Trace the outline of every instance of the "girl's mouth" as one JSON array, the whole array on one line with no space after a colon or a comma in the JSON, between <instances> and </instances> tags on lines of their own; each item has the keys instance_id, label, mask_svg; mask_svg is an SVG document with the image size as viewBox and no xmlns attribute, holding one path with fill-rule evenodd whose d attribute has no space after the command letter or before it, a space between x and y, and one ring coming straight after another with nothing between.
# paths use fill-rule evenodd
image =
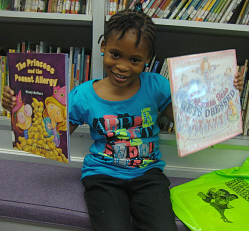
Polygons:
<instances>
[{"instance_id":1,"label":"girl's mouth","mask_svg":"<svg viewBox=\"0 0 249 231\"><path fill-rule=\"evenodd\" d=\"M126 76L121 75L114 73L113 74L114 76L117 81L125 81L125 80L129 78Z\"/></svg>"}]
</instances>

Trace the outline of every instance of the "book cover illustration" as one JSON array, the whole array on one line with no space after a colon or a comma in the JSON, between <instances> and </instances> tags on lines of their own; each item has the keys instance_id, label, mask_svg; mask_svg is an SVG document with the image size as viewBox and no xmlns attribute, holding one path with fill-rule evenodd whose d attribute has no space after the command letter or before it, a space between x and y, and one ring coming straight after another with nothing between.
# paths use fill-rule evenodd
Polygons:
<instances>
[{"instance_id":1,"label":"book cover illustration","mask_svg":"<svg viewBox=\"0 0 249 231\"><path fill-rule=\"evenodd\" d=\"M184 156L203 149L242 133L242 124L240 100L239 92L234 86L234 75L237 71L237 63L235 50L227 50L223 51L213 52L170 58L167 59L170 72L170 81L174 118L176 129L176 133L177 147L179 156Z\"/></svg>"},{"instance_id":2,"label":"book cover illustration","mask_svg":"<svg viewBox=\"0 0 249 231\"><path fill-rule=\"evenodd\" d=\"M11 122L13 147L28 152L62 162L68 163L70 159L69 124L68 120L67 99L68 94L67 73L67 54L14 53L8 53L9 81L10 88L14 90L17 100L17 104L13 109L11 113Z\"/></svg>"}]
</instances>

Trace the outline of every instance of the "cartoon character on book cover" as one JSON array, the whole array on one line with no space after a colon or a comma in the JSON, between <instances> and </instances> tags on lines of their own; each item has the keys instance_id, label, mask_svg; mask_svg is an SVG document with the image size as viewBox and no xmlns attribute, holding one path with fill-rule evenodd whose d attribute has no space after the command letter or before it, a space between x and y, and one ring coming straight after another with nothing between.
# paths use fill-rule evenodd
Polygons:
<instances>
[{"instance_id":1,"label":"cartoon character on book cover","mask_svg":"<svg viewBox=\"0 0 249 231\"><path fill-rule=\"evenodd\" d=\"M16 94L17 104L13 109L11 115L11 122L13 134L13 147L31 153L48 158L67 163L69 158L68 147L67 120L67 94L65 74L65 56L52 54L29 54L17 53L8 55L10 78L10 86Z\"/></svg>"},{"instance_id":2,"label":"cartoon character on book cover","mask_svg":"<svg viewBox=\"0 0 249 231\"><path fill-rule=\"evenodd\" d=\"M241 112L239 92L233 85L234 75L237 71L236 57L234 49L226 51L214 52L168 59L170 71L170 78L172 95L174 112L177 133L178 147L178 151L181 156L192 153L239 134L242 132L242 127L240 111Z\"/></svg>"}]
</instances>

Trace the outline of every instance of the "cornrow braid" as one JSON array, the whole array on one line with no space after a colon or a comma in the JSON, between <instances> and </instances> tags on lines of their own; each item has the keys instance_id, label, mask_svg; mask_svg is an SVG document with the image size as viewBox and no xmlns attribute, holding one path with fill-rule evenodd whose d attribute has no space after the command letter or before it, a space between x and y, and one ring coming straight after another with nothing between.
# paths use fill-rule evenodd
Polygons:
<instances>
[{"instance_id":1,"label":"cornrow braid","mask_svg":"<svg viewBox=\"0 0 249 231\"><path fill-rule=\"evenodd\" d=\"M142 12L143 11L134 11L130 9L125 10L121 11L118 12L110 18L106 31L101 37L100 35L99 42L103 36L106 42L113 31L117 31L121 33L118 39L122 39L127 31L130 29L136 29L137 31L137 37L136 46L138 46L141 40L142 37L146 43L147 41L148 45L149 49L150 49L149 54L152 58L155 52L155 48L156 32L157 34L156 28L150 17Z\"/></svg>"}]
</instances>

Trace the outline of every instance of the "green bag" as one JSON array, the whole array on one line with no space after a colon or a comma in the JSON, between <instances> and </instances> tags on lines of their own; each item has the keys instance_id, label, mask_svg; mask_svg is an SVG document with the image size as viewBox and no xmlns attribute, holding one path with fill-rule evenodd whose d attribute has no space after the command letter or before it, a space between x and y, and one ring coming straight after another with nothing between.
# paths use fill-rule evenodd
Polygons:
<instances>
[{"instance_id":1,"label":"green bag","mask_svg":"<svg viewBox=\"0 0 249 231\"><path fill-rule=\"evenodd\" d=\"M173 209L177 217L191 230L206 231L249 231L249 159L248 157L242 167L236 167L212 172L204 175L192 181L175 187L171 189L171 198Z\"/></svg>"}]
</instances>

